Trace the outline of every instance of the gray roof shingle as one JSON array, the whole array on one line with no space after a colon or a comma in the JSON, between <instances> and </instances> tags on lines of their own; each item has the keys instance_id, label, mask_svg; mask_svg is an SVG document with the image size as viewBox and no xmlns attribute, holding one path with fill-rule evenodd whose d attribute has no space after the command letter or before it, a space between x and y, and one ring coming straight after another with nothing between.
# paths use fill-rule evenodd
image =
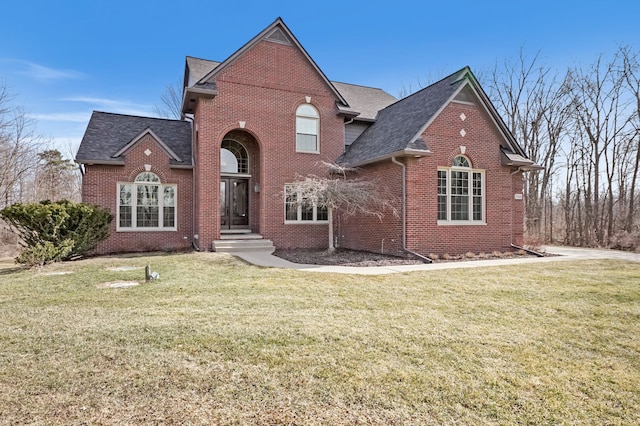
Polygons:
<instances>
[{"instance_id":1,"label":"gray roof shingle","mask_svg":"<svg viewBox=\"0 0 640 426\"><path fill-rule=\"evenodd\" d=\"M352 143L348 149L337 161L344 164L356 165L366 163L406 149L428 150L427 146L419 137L419 133L423 126L431 120L464 82L459 78L464 68L447 77L379 111L377 121L366 130Z\"/></svg>"},{"instance_id":2,"label":"gray roof shingle","mask_svg":"<svg viewBox=\"0 0 640 426\"><path fill-rule=\"evenodd\" d=\"M181 161L171 158L170 164L180 166L192 166L192 152L191 145L192 137L191 122L185 121L134 116L94 111L89 122L76 156L76 163L89 163L93 162L104 163L122 162L125 157L112 157L120 150L145 131L149 129L158 136L164 144L178 156Z\"/></svg>"},{"instance_id":3,"label":"gray roof shingle","mask_svg":"<svg viewBox=\"0 0 640 426\"><path fill-rule=\"evenodd\" d=\"M187 56L186 59L186 65L188 73L188 80L184 82L186 83L187 87L191 87L199 81L206 75L218 66L220 62L213 61Z\"/></svg>"},{"instance_id":4,"label":"gray roof shingle","mask_svg":"<svg viewBox=\"0 0 640 426\"><path fill-rule=\"evenodd\" d=\"M378 111L397 101L397 99L383 90L378 88L369 87L344 83L338 82L331 82L349 104L350 110L361 113L356 118L356 120L375 121Z\"/></svg>"}]
</instances>

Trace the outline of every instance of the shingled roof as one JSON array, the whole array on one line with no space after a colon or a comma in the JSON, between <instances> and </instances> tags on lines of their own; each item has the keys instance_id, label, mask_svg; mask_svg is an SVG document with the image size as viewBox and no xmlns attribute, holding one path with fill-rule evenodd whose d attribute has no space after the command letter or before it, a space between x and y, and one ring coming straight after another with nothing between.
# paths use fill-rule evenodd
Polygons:
<instances>
[{"instance_id":1,"label":"shingled roof","mask_svg":"<svg viewBox=\"0 0 640 426\"><path fill-rule=\"evenodd\" d=\"M219 65L220 65L220 62L208 60L188 56L186 57L185 82L185 87L191 87L195 85L195 84Z\"/></svg>"},{"instance_id":2,"label":"shingled roof","mask_svg":"<svg viewBox=\"0 0 640 426\"><path fill-rule=\"evenodd\" d=\"M187 121L143 117L94 111L89 122L76 156L76 162L94 164L123 164L127 146L149 130L158 139L170 158L170 164L179 167L192 167L191 132L191 124Z\"/></svg>"},{"instance_id":3,"label":"shingled roof","mask_svg":"<svg viewBox=\"0 0 640 426\"><path fill-rule=\"evenodd\" d=\"M378 88L357 85L338 82L332 82L332 83L349 104L351 110L360 113L355 119L363 121L375 121L378 111L397 101L397 99L383 90Z\"/></svg>"},{"instance_id":4,"label":"shingled roof","mask_svg":"<svg viewBox=\"0 0 640 426\"><path fill-rule=\"evenodd\" d=\"M367 129L350 145L345 153L337 159L338 163L354 166L366 164L395 156L410 155L429 155L431 150L420 137L424 130L465 85L470 84L475 90L481 100L498 125L505 138L511 152L525 155L498 115L493 106L482 90L468 67L464 67L460 70L425 88L398 101L379 111L375 123Z\"/></svg>"}]
</instances>

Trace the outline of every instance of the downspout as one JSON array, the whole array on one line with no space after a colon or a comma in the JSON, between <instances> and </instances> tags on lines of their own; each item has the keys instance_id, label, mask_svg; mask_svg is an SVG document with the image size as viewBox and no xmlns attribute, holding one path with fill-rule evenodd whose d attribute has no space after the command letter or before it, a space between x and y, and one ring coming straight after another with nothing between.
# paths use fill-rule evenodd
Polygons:
<instances>
[{"instance_id":1,"label":"downspout","mask_svg":"<svg viewBox=\"0 0 640 426\"><path fill-rule=\"evenodd\" d=\"M522 167L518 167L515 171L511 172L511 216L509 219L509 223L511 224L511 247L528 251L528 250L518 246L513 243L513 209L514 209L513 205L515 202L515 192L513 192L514 187L513 186L513 176L518 173L522 173ZM522 231L523 239L524 241L524 228ZM524 215L524 206L522 212ZM522 201L524 204L524 199ZM524 197L524 194L521 195Z\"/></svg>"},{"instance_id":2,"label":"downspout","mask_svg":"<svg viewBox=\"0 0 640 426\"><path fill-rule=\"evenodd\" d=\"M427 257L408 249L406 245L406 165L403 163L397 160L394 155L391 159L393 164L399 165L402 169L402 250L415 256L419 258L427 263L433 263L433 261Z\"/></svg>"},{"instance_id":3,"label":"downspout","mask_svg":"<svg viewBox=\"0 0 640 426\"><path fill-rule=\"evenodd\" d=\"M196 189L195 166L196 168L195 159L195 137L194 120L190 118L183 114L183 119L191 123L192 133L192 156L191 158L193 167L192 170L192 191L193 195L192 200L192 246L195 250L199 252L201 251L198 242L195 237L196 205L195 207L196 201Z\"/></svg>"}]
</instances>

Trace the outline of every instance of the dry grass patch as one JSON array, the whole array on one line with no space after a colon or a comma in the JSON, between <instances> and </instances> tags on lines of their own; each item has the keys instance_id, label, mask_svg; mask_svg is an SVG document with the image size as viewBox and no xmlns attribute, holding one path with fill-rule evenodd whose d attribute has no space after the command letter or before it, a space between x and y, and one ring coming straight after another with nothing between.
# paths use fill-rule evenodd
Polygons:
<instances>
[{"instance_id":1,"label":"dry grass patch","mask_svg":"<svg viewBox=\"0 0 640 426\"><path fill-rule=\"evenodd\" d=\"M45 276L27 270L0 275L0 423L15 424L340 424L636 424L640 422L640 308L640 265L611 261L544 264L454 271L439 271L371 277L318 274L252 267L227 256L211 254L186 254L135 258L104 258L51 266L51 270L71 270L74 274ZM135 287L109 290L95 288L101 282L139 280L139 270L112 271L108 269L149 263L162 279Z\"/></svg>"}]
</instances>

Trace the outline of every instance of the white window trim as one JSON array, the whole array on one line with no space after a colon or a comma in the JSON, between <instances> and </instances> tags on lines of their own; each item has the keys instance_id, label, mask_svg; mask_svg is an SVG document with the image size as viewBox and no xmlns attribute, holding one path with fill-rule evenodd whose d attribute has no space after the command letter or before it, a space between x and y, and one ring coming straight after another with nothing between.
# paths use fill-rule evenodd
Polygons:
<instances>
[{"instance_id":1,"label":"white window trim","mask_svg":"<svg viewBox=\"0 0 640 426\"><path fill-rule=\"evenodd\" d=\"M320 154L320 115L317 108L313 105L308 103L306 104L302 104L297 107L295 117L295 146L296 152L301 153L316 154ZM316 124L316 150L307 150L299 149L297 144L298 128L297 121L298 117L308 119L315 120ZM311 106L316 112L317 116L312 116L298 113L299 108L305 105Z\"/></svg>"},{"instance_id":2,"label":"white window trim","mask_svg":"<svg viewBox=\"0 0 640 426\"><path fill-rule=\"evenodd\" d=\"M160 182L128 182L118 181L116 184L116 232L158 232L177 231L178 215L178 193L176 184L163 184ZM141 184L159 185L159 217L158 219L159 227L136 227L137 211L135 203L137 191L135 186ZM132 210L131 227L120 227L120 185L132 185ZM164 187L174 187L174 227L163 227L164 191Z\"/></svg>"},{"instance_id":3,"label":"white window trim","mask_svg":"<svg viewBox=\"0 0 640 426\"><path fill-rule=\"evenodd\" d=\"M317 220L318 207L314 205L313 208L313 220L302 220L302 204L297 205L297 220L287 220L287 205L286 194L285 196L283 208L284 220L284 224L303 225L325 225L329 223L328 220ZM285 195L287 191L287 187L291 186L291 184L285 184Z\"/></svg>"},{"instance_id":4,"label":"white window trim","mask_svg":"<svg viewBox=\"0 0 640 426\"><path fill-rule=\"evenodd\" d=\"M445 171L447 175L447 220L438 219L436 224L446 226L455 226L459 225L468 226L486 225L486 170L463 167L438 167L437 171ZM482 196L481 198L482 202L481 206L482 220L475 220L471 219L467 220L451 220L451 180L451 171L459 171L468 172L470 176L468 180L469 182L469 217L473 218L473 173L480 173L482 181Z\"/></svg>"}]
</instances>

